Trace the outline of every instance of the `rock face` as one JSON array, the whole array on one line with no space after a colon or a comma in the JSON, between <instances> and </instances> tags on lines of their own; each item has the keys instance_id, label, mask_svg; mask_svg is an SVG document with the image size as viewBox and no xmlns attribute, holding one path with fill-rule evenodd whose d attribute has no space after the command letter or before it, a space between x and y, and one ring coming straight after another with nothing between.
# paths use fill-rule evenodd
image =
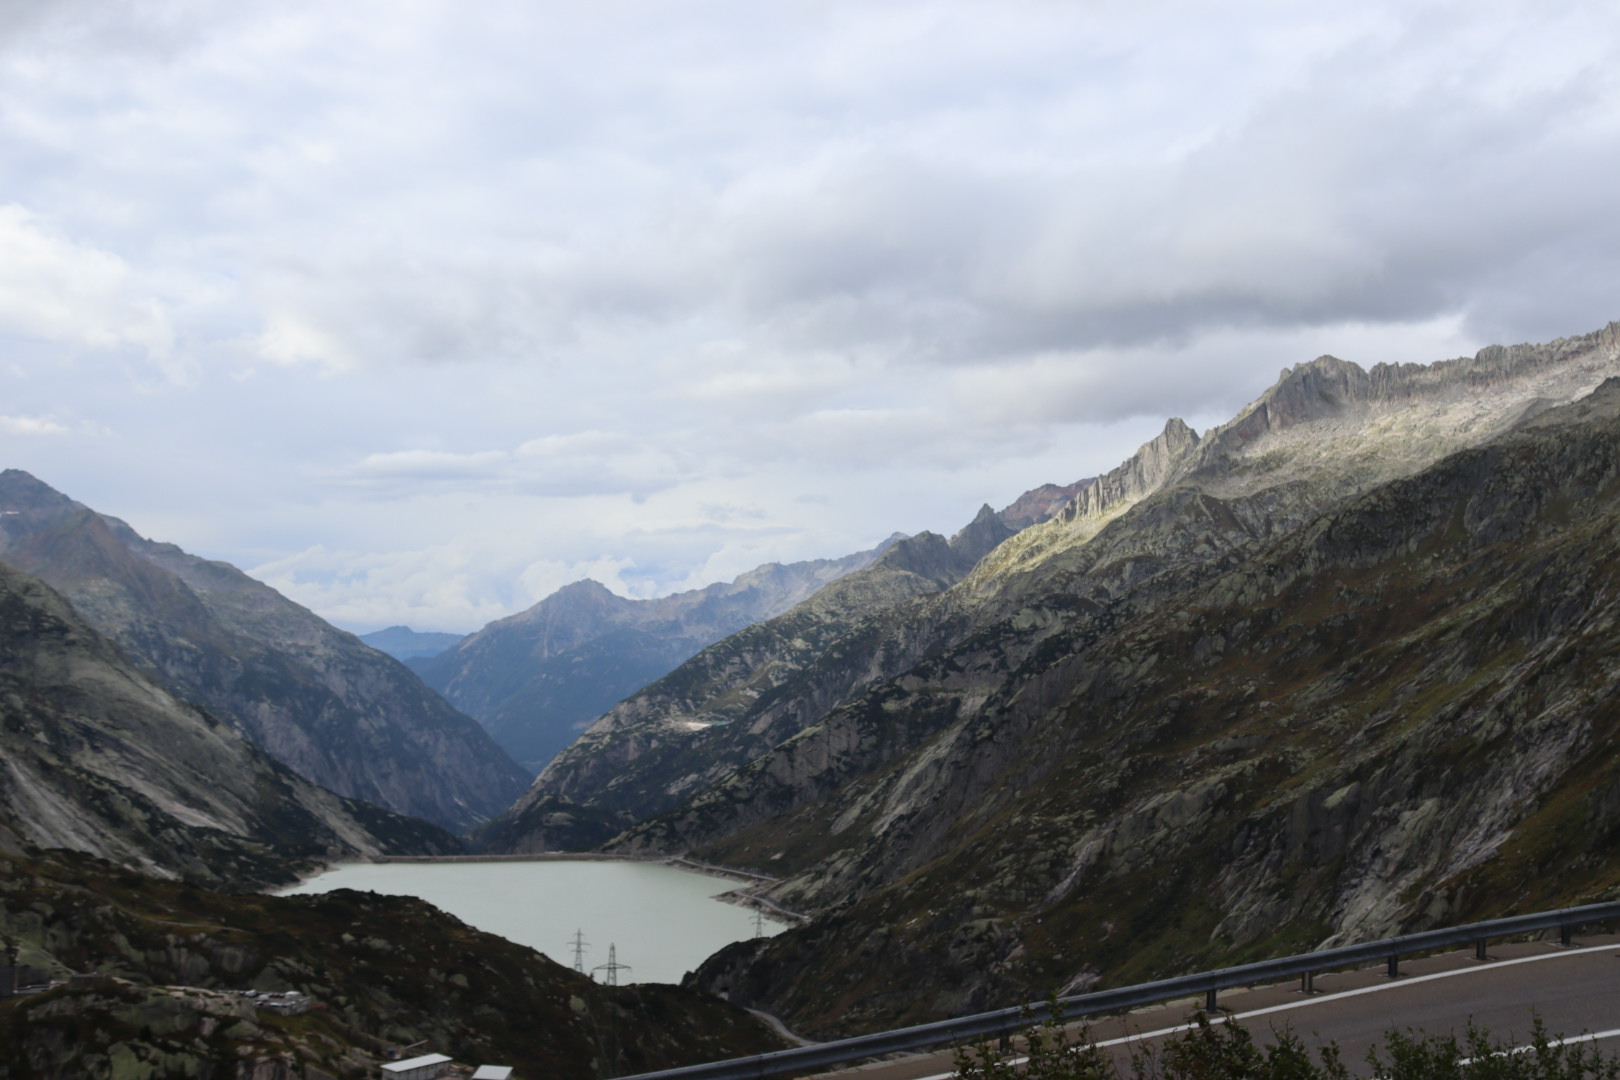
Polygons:
<instances>
[{"instance_id":1,"label":"rock face","mask_svg":"<svg viewBox=\"0 0 1620 1080\"><path fill-rule=\"evenodd\" d=\"M699 984L782 1014L809 1032L853 1031L993 1006L1094 980L1122 981L1620 890L1620 863L1609 849L1620 808L1616 723L1620 389L1620 324L1593 335L1425 366L1359 368L1328 357L1295 368L1231 422L1199 438L1176 421L1129 462L1079 491L1061 513L998 544L952 587L855 598L819 626L811 616L834 605L841 582L787 615L721 642L604 717L518 804L635 824L611 843L612 850L687 852L784 876L770 894L785 906L818 914L811 926L726 950L698 974Z\"/></svg>"},{"instance_id":2,"label":"rock face","mask_svg":"<svg viewBox=\"0 0 1620 1080\"><path fill-rule=\"evenodd\" d=\"M633 600L618 596L589 579L566 586L524 612L490 624L445 653L411 663L426 683L460 709L478 720L511 756L537 773L595 719L623 698L664 675L708 645L761 620L785 611L823 586L871 563L885 548L881 547L840 559L760 566L730 582L652 600Z\"/></svg>"},{"instance_id":3,"label":"rock face","mask_svg":"<svg viewBox=\"0 0 1620 1080\"><path fill-rule=\"evenodd\" d=\"M225 563L197 559L174 546L143 539L124 523L86 508L18 469L0 473L0 559L43 579L67 597L79 614L183 699L204 705L278 760L332 791L461 831L504 809L528 779L475 722L449 707L406 668Z\"/></svg>"},{"instance_id":4,"label":"rock face","mask_svg":"<svg viewBox=\"0 0 1620 1080\"><path fill-rule=\"evenodd\" d=\"M454 853L461 846L442 830L318 788L248 744L237 732L206 712L180 701L131 665L114 645L82 621L62 598L40 581L0 563L0 834L36 847L82 850L146 873L242 887L290 880L293 865L382 853Z\"/></svg>"}]
</instances>

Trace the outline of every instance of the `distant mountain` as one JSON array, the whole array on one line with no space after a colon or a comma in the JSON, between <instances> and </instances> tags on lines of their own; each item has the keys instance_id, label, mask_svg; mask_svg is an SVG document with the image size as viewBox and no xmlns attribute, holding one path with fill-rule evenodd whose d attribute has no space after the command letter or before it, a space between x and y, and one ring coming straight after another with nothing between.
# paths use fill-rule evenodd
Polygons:
<instances>
[{"instance_id":1,"label":"distant mountain","mask_svg":"<svg viewBox=\"0 0 1620 1080\"><path fill-rule=\"evenodd\" d=\"M811 702L834 700L859 676L850 670L830 671L824 658L844 655L845 642L860 641L866 615L903 607L958 583L983 557L1015 533L986 505L970 524L949 540L930 531L893 541L871 565L834 581L784 614L752 626L699 653L676 670L618 704L554 761L512 809L481 831L479 842L496 850L533 851L576 848L604 841L629 823L672 807L703 785L724 776L801 725L809 707L793 693L801 688ZM791 703L788 714L773 711L777 702Z\"/></svg>"},{"instance_id":2,"label":"distant mountain","mask_svg":"<svg viewBox=\"0 0 1620 1080\"><path fill-rule=\"evenodd\" d=\"M375 649L402 661L436 656L464 641L467 635L436 632L417 632L401 624L358 636L360 640Z\"/></svg>"},{"instance_id":3,"label":"distant mountain","mask_svg":"<svg viewBox=\"0 0 1620 1080\"><path fill-rule=\"evenodd\" d=\"M0 847L16 852L18 841L38 847L80 850L159 877L181 876L236 888L289 881L296 866L380 853L421 854L458 852L459 842L437 827L320 789L250 745L241 735L202 709L183 702L132 666L119 649L84 622L58 594L33 577L0 562L0 778Z\"/></svg>"},{"instance_id":4,"label":"distant mountain","mask_svg":"<svg viewBox=\"0 0 1620 1080\"><path fill-rule=\"evenodd\" d=\"M838 559L762 565L732 581L652 600L621 598L594 581L583 580L564 587L525 611L493 623L436 657L411 659L411 668L451 703L479 721L508 753L537 772L596 718L626 696L663 675L707 645L746 626L787 609L825 585L872 562L894 539L877 548Z\"/></svg>"},{"instance_id":5,"label":"distant mountain","mask_svg":"<svg viewBox=\"0 0 1620 1080\"><path fill-rule=\"evenodd\" d=\"M117 643L133 661L183 699L205 706L301 775L333 791L461 831L504 809L528 779L475 722L452 709L401 664L361 643L228 564L200 559L176 547L141 538L125 522L95 512L14 468L0 474L0 559L41 578L64 595L83 619Z\"/></svg>"},{"instance_id":6,"label":"distant mountain","mask_svg":"<svg viewBox=\"0 0 1620 1080\"><path fill-rule=\"evenodd\" d=\"M1327 357L1294 367L1232 421L1201 436L1177 420L1114 471L1085 484L1057 514L1002 541L949 588L861 592L866 570L834 584L788 613L718 643L605 715L489 830L501 848L531 850L626 826L609 851L684 853L781 876L767 894L818 919L767 941L739 943L706 964L696 982L817 1033L862 1030L995 1005L1028 992L1138 979L1538 905L1614 895L1620 884L1615 655L1620 655L1620 381L1620 323L1594 334L1426 365L1358 366ZM939 546L926 544L913 570L933 570Z\"/></svg>"}]
</instances>

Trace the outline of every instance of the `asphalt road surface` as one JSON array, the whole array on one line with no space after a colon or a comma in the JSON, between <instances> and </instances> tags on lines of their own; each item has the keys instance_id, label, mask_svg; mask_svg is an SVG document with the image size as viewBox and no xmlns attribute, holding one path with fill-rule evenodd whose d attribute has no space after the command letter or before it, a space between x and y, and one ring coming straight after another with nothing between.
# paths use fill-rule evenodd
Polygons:
<instances>
[{"instance_id":1,"label":"asphalt road surface","mask_svg":"<svg viewBox=\"0 0 1620 1080\"><path fill-rule=\"evenodd\" d=\"M1471 950L1402 962L1399 979L1388 980L1383 967L1316 975L1313 995L1302 994L1297 983L1226 992L1219 999L1222 1013L1245 1025L1261 1041L1269 1041L1274 1031L1290 1030L1314 1046L1336 1041L1352 1070L1365 1073L1366 1052L1392 1028L1415 1029L1429 1034L1462 1033L1470 1021L1487 1028L1493 1036L1527 1043L1533 1019L1539 1016L1551 1033L1565 1036L1596 1035L1605 1052L1620 1055L1620 938L1596 936L1578 940L1568 950L1550 942L1515 943L1491 949L1487 961L1476 961ZM1120 1062L1127 1062L1131 1047L1152 1046L1193 1019L1203 1000L1183 1000L1090 1023L1090 1039L1113 1048ZM873 1063L831 1075L853 1080L942 1080L952 1074L953 1053L946 1051Z\"/></svg>"}]
</instances>

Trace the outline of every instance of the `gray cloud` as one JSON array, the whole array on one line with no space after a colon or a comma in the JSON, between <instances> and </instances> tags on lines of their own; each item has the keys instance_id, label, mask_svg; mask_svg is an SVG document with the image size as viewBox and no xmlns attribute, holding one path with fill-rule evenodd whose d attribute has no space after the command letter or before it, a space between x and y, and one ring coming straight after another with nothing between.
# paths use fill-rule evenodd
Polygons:
<instances>
[{"instance_id":1,"label":"gray cloud","mask_svg":"<svg viewBox=\"0 0 1620 1080\"><path fill-rule=\"evenodd\" d=\"M565 5L496 0L469 12L440 3L32 3L0 7L0 378L11 458L174 539L258 565L336 612L422 611L463 625L569 573L594 568L628 590L655 590L783 556L837 555L901 529L952 529L979 504L1110 467L1171 413L1215 419L1255 395L1282 367L1329 351L1358 361L1439 359L1488 344L1584 332L1613 318L1620 245L1620 19L1592 5L1391 3L1338 10L1263 0L1222 11L1191 3L972 6L957 0L785 7L716 0Z\"/></svg>"}]
</instances>

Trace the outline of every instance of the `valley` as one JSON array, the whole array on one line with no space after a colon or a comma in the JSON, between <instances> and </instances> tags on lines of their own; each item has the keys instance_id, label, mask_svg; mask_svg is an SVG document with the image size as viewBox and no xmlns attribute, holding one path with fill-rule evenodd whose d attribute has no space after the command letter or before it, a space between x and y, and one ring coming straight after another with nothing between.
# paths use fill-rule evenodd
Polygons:
<instances>
[{"instance_id":1,"label":"valley","mask_svg":"<svg viewBox=\"0 0 1620 1080\"><path fill-rule=\"evenodd\" d=\"M40 972L100 976L0 1005L0 1027L31 1063L0 1077L59 1076L71 1044L151 1064L224 1053L358 1077L389 1047L428 1041L461 1056L507 1056L580 1078L776 1048L781 1039L743 1009L761 1010L811 1038L830 1038L1451 923L1620 897L1620 323L1591 334L1424 365L1356 366L1328 356L1294 366L1228 422L1201 434L1176 418L1115 469L1068 485L1043 484L947 536L921 531L842 558L762 566L730 582L641 602L581 580L465 638L388 631L389 657L235 569L147 538L15 469L0 475L0 929ZM341 890L317 898L260 895L335 862L467 852L579 852L694 859L762 874L752 893L810 921L722 948L675 985L607 988L419 901ZM322 1004L314 1021L266 1021L217 995L248 987L302 992Z\"/></svg>"}]
</instances>

